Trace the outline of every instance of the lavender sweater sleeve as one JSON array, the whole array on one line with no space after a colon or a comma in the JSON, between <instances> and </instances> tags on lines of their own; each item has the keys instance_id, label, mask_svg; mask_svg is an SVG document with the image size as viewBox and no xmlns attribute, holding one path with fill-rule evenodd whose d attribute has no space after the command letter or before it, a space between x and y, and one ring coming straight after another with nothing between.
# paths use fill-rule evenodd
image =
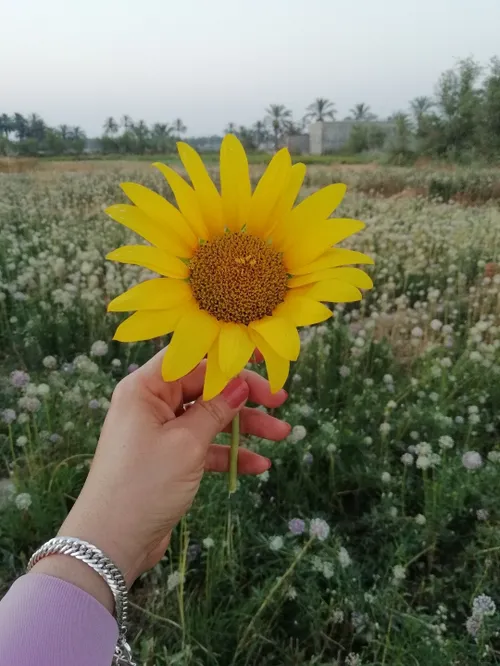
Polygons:
<instances>
[{"instance_id":1,"label":"lavender sweater sleeve","mask_svg":"<svg viewBox=\"0 0 500 666\"><path fill-rule=\"evenodd\" d=\"M18 579L12 586L0 603L0 666L87 666L110 666L118 635L117 623L109 612L98 601L81 589L65 581L43 574L27 574Z\"/></svg>"}]
</instances>

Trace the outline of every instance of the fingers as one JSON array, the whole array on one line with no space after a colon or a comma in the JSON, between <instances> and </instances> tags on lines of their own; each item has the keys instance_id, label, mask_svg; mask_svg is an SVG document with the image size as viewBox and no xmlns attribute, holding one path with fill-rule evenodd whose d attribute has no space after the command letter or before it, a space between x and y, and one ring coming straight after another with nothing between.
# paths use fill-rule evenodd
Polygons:
<instances>
[{"instance_id":1,"label":"fingers","mask_svg":"<svg viewBox=\"0 0 500 666\"><path fill-rule=\"evenodd\" d=\"M247 370L243 370L239 375L247 383L249 390L249 401L271 408L275 408L281 406L285 401L288 396L287 392L283 389L274 394L271 392L269 384L267 380L253 371ZM203 362L190 373L180 380L182 384L184 398L184 402L189 402L198 398L202 393L205 374L205 362Z\"/></svg>"},{"instance_id":2,"label":"fingers","mask_svg":"<svg viewBox=\"0 0 500 666\"><path fill-rule=\"evenodd\" d=\"M291 426L287 423L270 415L263 412L258 409L244 407L240 413L240 430L242 434L247 434L270 440L277 441L284 439L290 434ZM225 429L229 431L230 427Z\"/></svg>"},{"instance_id":3,"label":"fingers","mask_svg":"<svg viewBox=\"0 0 500 666\"><path fill-rule=\"evenodd\" d=\"M254 363L260 363L264 361L264 357L261 352L257 349L253 353L251 361Z\"/></svg>"},{"instance_id":4,"label":"fingers","mask_svg":"<svg viewBox=\"0 0 500 666\"><path fill-rule=\"evenodd\" d=\"M249 395L249 388L247 383L239 376L230 381L221 394L208 401L198 400L183 414L175 420L175 427L182 427L189 430L194 439L207 447L218 433L224 430L243 406Z\"/></svg>"},{"instance_id":5,"label":"fingers","mask_svg":"<svg viewBox=\"0 0 500 666\"><path fill-rule=\"evenodd\" d=\"M271 461L267 458L247 449L240 447L238 451L238 474L259 474L269 469L271 465ZM209 448L207 453L205 465L205 471L218 472L229 472L230 447L216 444L212 444Z\"/></svg>"}]
</instances>

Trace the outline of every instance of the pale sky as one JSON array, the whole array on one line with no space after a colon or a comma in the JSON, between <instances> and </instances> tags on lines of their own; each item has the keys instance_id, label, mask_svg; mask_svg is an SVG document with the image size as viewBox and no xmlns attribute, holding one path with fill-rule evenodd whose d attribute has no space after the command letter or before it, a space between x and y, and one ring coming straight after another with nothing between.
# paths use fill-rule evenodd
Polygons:
<instances>
[{"instance_id":1,"label":"pale sky","mask_svg":"<svg viewBox=\"0 0 500 666\"><path fill-rule=\"evenodd\" d=\"M314 97L326 97L334 101L342 118L356 102L367 102L380 117L407 106L409 100L418 95L431 94L440 73L468 54L486 64L494 54L500 55L500 0L86 0L5 0L0 11L0 112L39 113L51 126L63 123L80 126L90 135L99 134L105 117L129 115L136 120L167 122L181 116L191 135L220 133L229 121L247 125L262 117L268 103L283 103L299 118Z\"/></svg>"}]
</instances>

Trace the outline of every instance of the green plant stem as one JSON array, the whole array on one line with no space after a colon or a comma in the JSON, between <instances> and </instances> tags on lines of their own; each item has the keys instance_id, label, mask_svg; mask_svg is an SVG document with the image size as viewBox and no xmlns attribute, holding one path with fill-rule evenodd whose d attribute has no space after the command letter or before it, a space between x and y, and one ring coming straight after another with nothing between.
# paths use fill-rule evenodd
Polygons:
<instances>
[{"instance_id":1,"label":"green plant stem","mask_svg":"<svg viewBox=\"0 0 500 666\"><path fill-rule=\"evenodd\" d=\"M240 415L239 413L233 418L232 425L232 430L230 454L229 479L229 494L235 493L237 486L237 474L238 452L240 436Z\"/></svg>"}]
</instances>

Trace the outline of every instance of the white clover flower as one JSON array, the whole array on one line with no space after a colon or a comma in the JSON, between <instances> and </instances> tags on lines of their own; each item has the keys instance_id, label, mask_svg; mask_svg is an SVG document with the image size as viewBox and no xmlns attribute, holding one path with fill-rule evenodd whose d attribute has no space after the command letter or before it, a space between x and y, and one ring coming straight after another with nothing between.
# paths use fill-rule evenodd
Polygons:
<instances>
[{"instance_id":1,"label":"white clover flower","mask_svg":"<svg viewBox=\"0 0 500 666\"><path fill-rule=\"evenodd\" d=\"M339 624L343 622L344 620L344 613L343 611L339 609L335 609L332 613L331 618L333 623L335 624Z\"/></svg>"},{"instance_id":2,"label":"white clover flower","mask_svg":"<svg viewBox=\"0 0 500 666\"><path fill-rule=\"evenodd\" d=\"M370 387L372 387L374 384L374 380L371 378L365 378L363 382L365 386Z\"/></svg>"},{"instance_id":3,"label":"white clover flower","mask_svg":"<svg viewBox=\"0 0 500 666\"><path fill-rule=\"evenodd\" d=\"M388 410L392 410L396 408L397 407L397 403L393 400L391 400L387 403L386 408Z\"/></svg>"},{"instance_id":4,"label":"white clover flower","mask_svg":"<svg viewBox=\"0 0 500 666\"><path fill-rule=\"evenodd\" d=\"M387 422L383 422L379 427L379 430L382 435L388 435L391 429L391 425Z\"/></svg>"},{"instance_id":5,"label":"white clover flower","mask_svg":"<svg viewBox=\"0 0 500 666\"><path fill-rule=\"evenodd\" d=\"M24 396L19 399L18 403L20 408L28 412L35 413L41 408L41 402L37 399L39 398L33 397Z\"/></svg>"},{"instance_id":6,"label":"white clover flower","mask_svg":"<svg viewBox=\"0 0 500 666\"><path fill-rule=\"evenodd\" d=\"M493 450L488 453L488 460L493 463L500 463L500 451Z\"/></svg>"},{"instance_id":7,"label":"white clover flower","mask_svg":"<svg viewBox=\"0 0 500 666\"><path fill-rule=\"evenodd\" d=\"M256 476L262 482L266 482L269 480L269 476L270 476L269 470L266 470L263 472Z\"/></svg>"},{"instance_id":8,"label":"white clover flower","mask_svg":"<svg viewBox=\"0 0 500 666\"><path fill-rule=\"evenodd\" d=\"M439 331L442 328L443 324L440 320L436 319L433 319L430 323L431 328L435 331Z\"/></svg>"},{"instance_id":9,"label":"white clover flower","mask_svg":"<svg viewBox=\"0 0 500 666\"><path fill-rule=\"evenodd\" d=\"M361 666L361 656L357 654L352 652L347 655L345 662L345 666Z\"/></svg>"},{"instance_id":10,"label":"white clover flower","mask_svg":"<svg viewBox=\"0 0 500 666\"><path fill-rule=\"evenodd\" d=\"M401 457L401 462L406 466L410 466L414 463L414 458L412 454L410 453L404 453Z\"/></svg>"},{"instance_id":11,"label":"white clover flower","mask_svg":"<svg viewBox=\"0 0 500 666\"><path fill-rule=\"evenodd\" d=\"M429 455L432 453L432 449L431 445L427 442L423 441L416 445L415 450L418 455Z\"/></svg>"},{"instance_id":12,"label":"white clover flower","mask_svg":"<svg viewBox=\"0 0 500 666\"><path fill-rule=\"evenodd\" d=\"M112 358L111 364L113 368L120 368L122 364L121 360L118 358L114 358L113 360Z\"/></svg>"},{"instance_id":13,"label":"white clover flower","mask_svg":"<svg viewBox=\"0 0 500 666\"><path fill-rule=\"evenodd\" d=\"M16 440L16 444L21 447L25 447L26 446L28 442L28 438L26 436L22 435L23 436L19 436Z\"/></svg>"},{"instance_id":14,"label":"white clover flower","mask_svg":"<svg viewBox=\"0 0 500 666\"><path fill-rule=\"evenodd\" d=\"M37 394L41 397L45 397L49 395L50 393L50 386L44 383L37 385Z\"/></svg>"},{"instance_id":15,"label":"white clover flower","mask_svg":"<svg viewBox=\"0 0 500 666\"><path fill-rule=\"evenodd\" d=\"M481 467L483 463L480 453L473 451L469 451L464 453L462 457L462 463L465 468L469 470L475 470Z\"/></svg>"},{"instance_id":16,"label":"white clover flower","mask_svg":"<svg viewBox=\"0 0 500 666\"><path fill-rule=\"evenodd\" d=\"M406 578L406 568L399 564L394 566L392 571L393 573L393 578L392 576L393 583L398 584Z\"/></svg>"},{"instance_id":17,"label":"white clover flower","mask_svg":"<svg viewBox=\"0 0 500 666\"><path fill-rule=\"evenodd\" d=\"M389 472L385 471L381 474L381 481L385 484L387 484L391 482L391 475Z\"/></svg>"},{"instance_id":18,"label":"white clover flower","mask_svg":"<svg viewBox=\"0 0 500 666\"><path fill-rule=\"evenodd\" d=\"M42 362L43 366L47 369L53 370L56 369L57 365L57 361L55 357L53 356L46 356L43 360Z\"/></svg>"},{"instance_id":19,"label":"white clover flower","mask_svg":"<svg viewBox=\"0 0 500 666\"><path fill-rule=\"evenodd\" d=\"M348 567L352 564L352 560L348 552L345 547L341 547L339 550L337 557L339 563L343 569L347 568Z\"/></svg>"},{"instance_id":20,"label":"white clover flower","mask_svg":"<svg viewBox=\"0 0 500 666\"><path fill-rule=\"evenodd\" d=\"M386 384L392 384L394 380L391 374L385 374L383 377L383 382Z\"/></svg>"},{"instance_id":21,"label":"white clover flower","mask_svg":"<svg viewBox=\"0 0 500 666\"><path fill-rule=\"evenodd\" d=\"M367 436L363 439L363 443L368 446L372 445L373 444L373 440L372 437L368 436Z\"/></svg>"},{"instance_id":22,"label":"white clover flower","mask_svg":"<svg viewBox=\"0 0 500 666\"><path fill-rule=\"evenodd\" d=\"M446 435L444 435L440 437L438 441L439 445L442 450L447 450L452 449L454 445L454 441L451 436Z\"/></svg>"},{"instance_id":23,"label":"white clover flower","mask_svg":"<svg viewBox=\"0 0 500 666\"><path fill-rule=\"evenodd\" d=\"M92 344L91 349L91 356L97 357L101 357L105 356L108 352L108 345L105 341L99 340Z\"/></svg>"},{"instance_id":24,"label":"white clover flower","mask_svg":"<svg viewBox=\"0 0 500 666\"><path fill-rule=\"evenodd\" d=\"M16 419L16 414L15 410L8 408L4 409L0 412L0 418L5 424L9 425L13 423Z\"/></svg>"},{"instance_id":25,"label":"white clover flower","mask_svg":"<svg viewBox=\"0 0 500 666\"><path fill-rule=\"evenodd\" d=\"M177 570L172 573L168 576L167 583L167 589L169 592L173 590L179 586L183 580L183 576L180 571Z\"/></svg>"},{"instance_id":26,"label":"white clover flower","mask_svg":"<svg viewBox=\"0 0 500 666\"><path fill-rule=\"evenodd\" d=\"M420 455L417 457L416 464L417 468L424 470L425 470L431 467L431 460L428 456L424 455Z\"/></svg>"},{"instance_id":27,"label":"white clover flower","mask_svg":"<svg viewBox=\"0 0 500 666\"><path fill-rule=\"evenodd\" d=\"M32 499L30 493L21 493L15 496L14 502L16 506L19 510L25 510L29 509L32 504Z\"/></svg>"},{"instance_id":28,"label":"white clover flower","mask_svg":"<svg viewBox=\"0 0 500 666\"><path fill-rule=\"evenodd\" d=\"M473 599L472 611L474 616L481 618L487 616L493 616L496 611L496 605L494 601L488 595L482 594Z\"/></svg>"},{"instance_id":29,"label":"white clover flower","mask_svg":"<svg viewBox=\"0 0 500 666\"><path fill-rule=\"evenodd\" d=\"M465 624L466 628L468 634L474 638L476 638L481 628L482 624L482 616L476 616L472 615L467 619Z\"/></svg>"},{"instance_id":30,"label":"white clover flower","mask_svg":"<svg viewBox=\"0 0 500 666\"><path fill-rule=\"evenodd\" d=\"M483 522L488 520L489 518L489 514L488 510L484 509L478 509L476 512L476 516L478 521L482 521Z\"/></svg>"},{"instance_id":31,"label":"white clover flower","mask_svg":"<svg viewBox=\"0 0 500 666\"><path fill-rule=\"evenodd\" d=\"M327 561L323 563L322 573L325 578L325 579L329 580L330 579L334 576L334 570L333 565L329 562Z\"/></svg>"},{"instance_id":32,"label":"white clover flower","mask_svg":"<svg viewBox=\"0 0 500 666\"><path fill-rule=\"evenodd\" d=\"M469 415L469 423L473 425L478 424L480 421L480 416L477 414L473 413Z\"/></svg>"},{"instance_id":33,"label":"white clover flower","mask_svg":"<svg viewBox=\"0 0 500 666\"><path fill-rule=\"evenodd\" d=\"M293 427L291 432L288 438L291 443L295 444L301 441L305 438L307 434L307 429L302 425L297 425Z\"/></svg>"},{"instance_id":34,"label":"white clover flower","mask_svg":"<svg viewBox=\"0 0 500 666\"><path fill-rule=\"evenodd\" d=\"M282 537L278 535L274 535L276 536L271 537L269 541L269 547L271 551L278 551L282 549L284 545L284 541Z\"/></svg>"},{"instance_id":35,"label":"white clover flower","mask_svg":"<svg viewBox=\"0 0 500 666\"><path fill-rule=\"evenodd\" d=\"M339 370L339 374L344 378L348 377L350 374L350 368L344 365L342 366L341 366Z\"/></svg>"},{"instance_id":36,"label":"white clover flower","mask_svg":"<svg viewBox=\"0 0 500 666\"><path fill-rule=\"evenodd\" d=\"M212 537L207 537L203 539L202 543L204 548L208 550L209 549L213 547L214 547L215 543Z\"/></svg>"},{"instance_id":37,"label":"white clover flower","mask_svg":"<svg viewBox=\"0 0 500 666\"><path fill-rule=\"evenodd\" d=\"M297 598L298 594L296 589L292 586L290 586L287 591L286 595L288 599L293 600Z\"/></svg>"},{"instance_id":38,"label":"white clover flower","mask_svg":"<svg viewBox=\"0 0 500 666\"><path fill-rule=\"evenodd\" d=\"M423 329L417 326L412 329L411 334L413 338L419 338L423 337Z\"/></svg>"},{"instance_id":39,"label":"white clover flower","mask_svg":"<svg viewBox=\"0 0 500 666\"><path fill-rule=\"evenodd\" d=\"M426 524L426 517L422 514L417 514L415 517L415 521L418 525L422 526Z\"/></svg>"},{"instance_id":40,"label":"white clover flower","mask_svg":"<svg viewBox=\"0 0 500 666\"><path fill-rule=\"evenodd\" d=\"M298 411L301 415L305 417L309 417L313 415L314 411L312 407L311 406L306 404L303 404L298 407Z\"/></svg>"},{"instance_id":41,"label":"white clover flower","mask_svg":"<svg viewBox=\"0 0 500 666\"><path fill-rule=\"evenodd\" d=\"M321 542L327 539L330 532L330 528L328 524L325 520L319 518L315 518L310 521L309 530L310 536L318 538Z\"/></svg>"},{"instance_id":42,"label":"white clover flower","mask_svg":"<svg viewBox=\"0 0 500 666\"><path fill-rule=\"evenodd\" d=\"M417 440L418 440L420 436L418 432L416 431L411 431L410 434L410 438L416 441Z\"/></svg>"}]
</instances>

